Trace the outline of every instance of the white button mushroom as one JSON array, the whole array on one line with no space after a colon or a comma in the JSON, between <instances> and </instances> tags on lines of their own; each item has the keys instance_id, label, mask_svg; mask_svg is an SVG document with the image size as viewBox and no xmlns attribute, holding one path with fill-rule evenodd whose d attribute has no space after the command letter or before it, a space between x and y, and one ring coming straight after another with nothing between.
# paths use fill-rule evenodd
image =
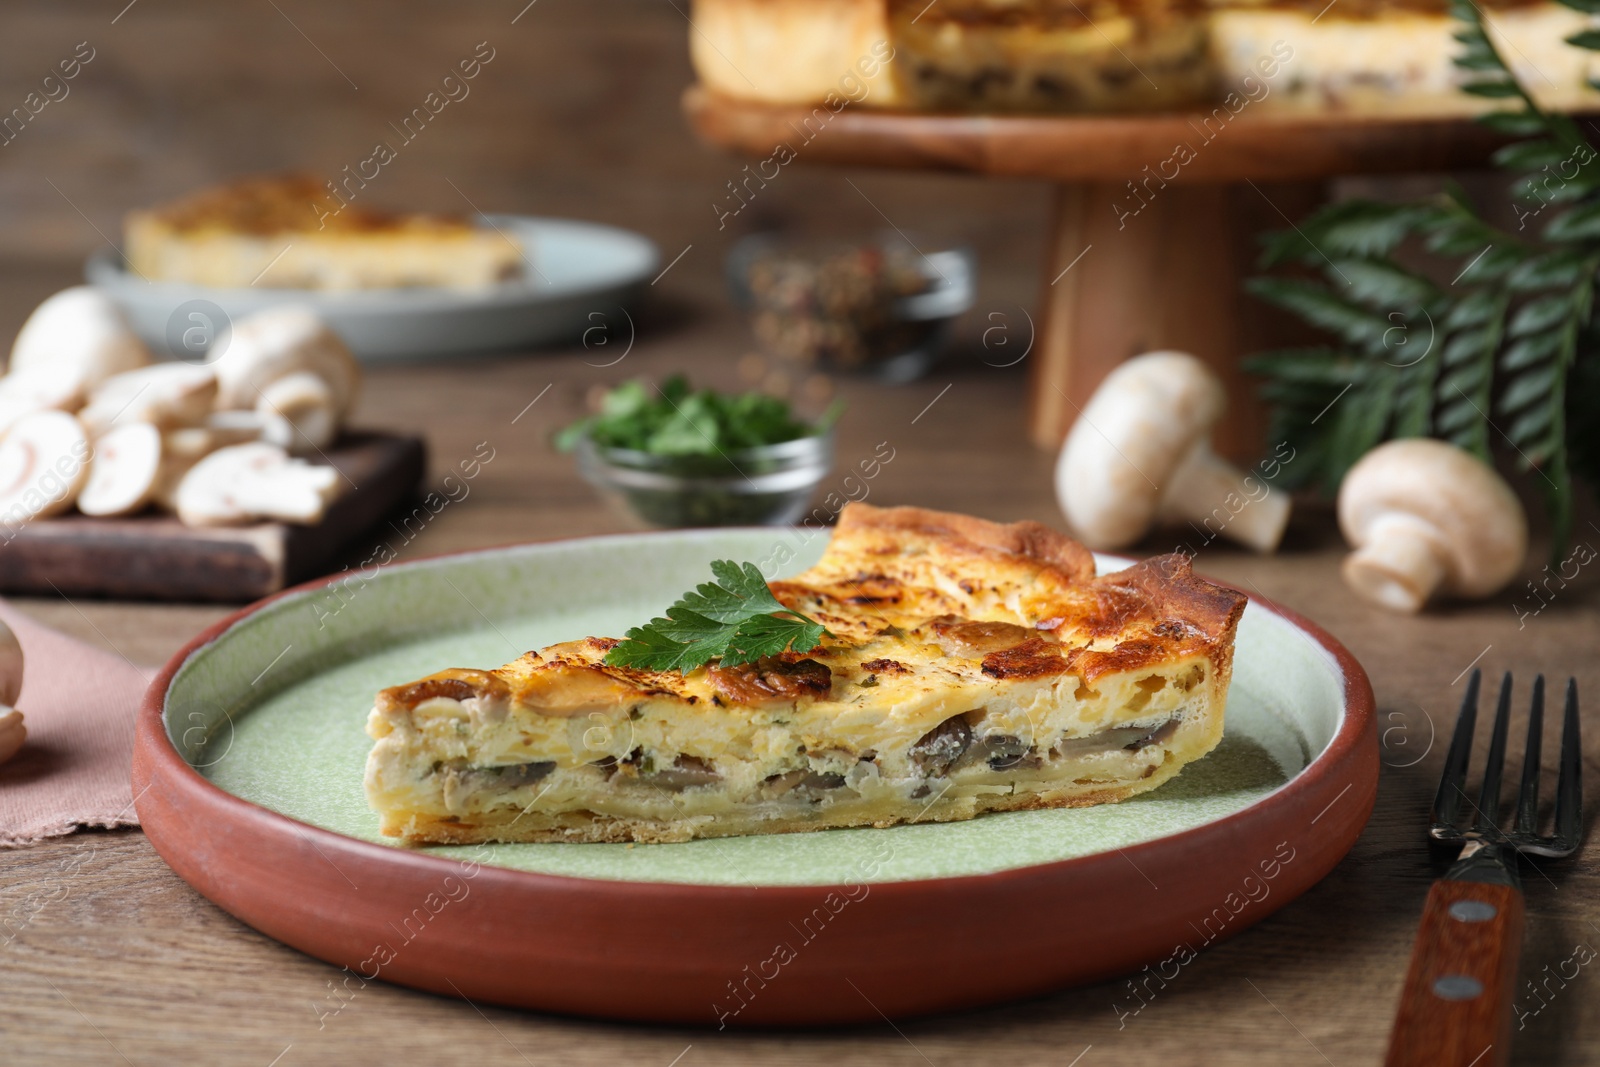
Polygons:
<instances>
[{"instance_id":1,"label":"white button mushroom","mask_svg":"<svg viewBox=\"0 0 1600 1067\"><path fill-rule=\"evenodd\" d=\"M7 761L19 751L27 738L23 715L15 707L20 696L23 681L24 657L20 644L9 627L0 622L0 763Z\"/></svg>"},{"instance_id":2,"label":"white button mushroom","mask_svg":"<svg viewBox=\"0 0 1600 1067\"><path fill-rule=\"evenodd\" d=\"M128 324L121 310L109 297L92 287L82 286L60 291L39 305L24 324L13 343L4 392L25 392L47 401L39 406L73 411L83 403L91 389L112 375L150 364L150 353Z\"/></svg>"},{"instance_id":3,"label":"white button mushroom","mask_svg":"<svg viewBox=\"0 0 1600 1067\"><path fill-rule=\"evenodd\" d=\"M174 502L180 520L191 526L232 525L265 519L302 524L319 522L339 490L339 475L332 467L312 465L291 457L279 446L258 442L223 448L206 456L192 467L177 485Z\"/></svg>"},{"instance_id":4,"label":"white button mushroom","mask_svg":"<svg viewBox=\"0 0 1600 1067\"><path fill-rule=\"evenodd\" d=\"M1060 454L1055 474L1057 499L1074 531L1092 549L1116 549L1135 543L1158 521L1189 521L1207 537L1222 535L1263 553L1273 551L1281 540L1291 506L1287 494L1272 490L1265 479L1240 471L1210 450L1209 431L1226 408L1226 395L1213 373L1201 361L1183 352L1152 352L1127 360L1108 375L1075 421Z\"/></svg>"},{"instance_id":5,"label":"white button mushroom","mask_svg":"<svg viewBox=\"0 0 1600 1067\"><path fill-rule=\"evenodd\" d=\"M1495 471L1460 448L1437 440L1417 438L1392 441L1370 451L1345 475L1338 497L1338 519L1345 538L1355 550L1342 565L1345 582L1369 601L1394 610L1415 613L1437 592L1471 598L1486 596L1504 587L1516 576L1526 558L1528 535L1525 513L1511 489Z\"/></svg>"},{"instance_id":6,"label":"white button mushroom","mask_svg":"<svg viewBox=\"0 0 1600 1067\"><path fill-rule=\"evenodd\" d=\"M102 517L128 515L142 510L153 498L162 471L163 445L161 432L151 423L135 422L117 426L96 439L94 446L95 453L88 480L77 498L78 509L85 515Z\"/></svg>"},{"instance_id":7,"label":"white button mushroom","mask_svg":"<svg viewBox=\"0 0 1600 1067\"><path fill-rule=\"evenodd\" d=\"M0 437L0 524L15 526L33 519L57 514L71 507L87 480L91 463L91 447L86 432L74 416L60 411L38 411L23 417Z\"/></svg>"},{"instance_id":8,"label":"white button mushroom","mask_svg":"<svg viewBox=\"0 0 1600 1067\"><path fill-rule=\"evenodd\" d=\"M255 410L220 410L208 415L202 425L215 442L212 448L245 443L261 439L265 431L265 420Z\"/></svg>"},{"instance_id":9,"label":"white button mushroom","mask_svg":"<svg viewBox=\"0 0 1600 1067\"><path fill-rule=\"evenodd\" d=\"M215 372L210 367L179 363L164 363L117 374L101 383L91 392L89 402L77 415L90 434L97 437L117 426L143 421L164 428L192 425L203 421L212 410L218 390Z\"/></svg>"},{"instance_id":10,"label":"white button mushroom","mask_svg":"<svg viewBox=\"0 0 1600 1067\"><path fill-rule=\"evenodd\" d=\"M339 415L332 389L318 374L298 372L276 380L263 388L255 410L263 422L262 439L296 454L316 452L332 444L338 434Z\"/></svg>"},{"instance_id":11,"label":"white button mushroom","mask_svg":"<svg viewBox=\"0 0 1600 1067\"><path fill-rule=\"evenodd\" d=\"M217 406L222 409L255 409L265 388L280 379L303 371L324 379L333 395L336 419L341 422L352 408L360 383L360 367L339 337L311 309L290 304L262 310L235 323L227 347L214 364L220 384Z\"/></svg>"}]
</instances>

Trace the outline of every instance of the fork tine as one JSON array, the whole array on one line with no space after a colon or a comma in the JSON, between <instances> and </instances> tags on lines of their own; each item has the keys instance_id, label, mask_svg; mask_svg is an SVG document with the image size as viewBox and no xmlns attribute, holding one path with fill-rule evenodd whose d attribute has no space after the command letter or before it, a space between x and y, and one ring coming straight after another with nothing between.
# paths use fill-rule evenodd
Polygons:
<instances>
[{"instance_id":1,"label":"fork tine","mask_svg":"<svg viewBox=\"0 0 1600 1067\"><path fill-rule=\"evenodd\" d=\"M1434 803L1432 819L1436 825L1449 825L1455 820L1464 791L1467 768L1470 757L1481 684L1481 670L1474 669L1461 705Z\"/></svg>"},{"instance_id":2,"label":"fork tine","mask_svg":"<svg viewBox=\"0 0 1600 1067\"><path fill-rule=\"evenodd\" d=\"M1498 830L1496 824L1509 722L1512 687L1512 674L1508 670L1503 677L1477 811L1472 827L1476 832Z\"/></svg>"},{"instance_id":3,"label":"fork tine","mask_svg":"<svg viewBox=\"0 0 1600 1067\"><path fill-rule=\"evenodd\" d=\"M1576 681L1570 677L1566 691L1564 722L1560 756L1560 767L1554 816L1556 834L1564 847L1575 848L1582 835L1581 762L1582 758Z\"/></svg>"},{"instance_id":4,"label":"fork tine","mask_svg":"<svg viewBox=\"0 0 1600 1067\"><path fill-rule=\"evenodd\" d=\"M1537 832L1539 788L1545 680L1541 673L1535 679L1531 700L1515 827L1515 833L1532 835Z\"/></svg>"}]
</instances>

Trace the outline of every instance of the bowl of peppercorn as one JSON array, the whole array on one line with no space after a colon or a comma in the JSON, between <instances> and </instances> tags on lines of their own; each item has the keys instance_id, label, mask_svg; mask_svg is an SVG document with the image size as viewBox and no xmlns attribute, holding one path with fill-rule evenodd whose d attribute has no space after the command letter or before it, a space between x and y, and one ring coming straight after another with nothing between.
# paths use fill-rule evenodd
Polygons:
<instances>
[{"instance_id":1,"label":"bowl of peppercorn","mask_svg":"<svg viewBox=\"0 0 1600 1067\"><path fill-rule=\"evenodd\" d=\"M766 353L803 371L862 374L893 382L913 381L935 363L950 339L956 321L973 303L975 264L971 251L958 248L923 254L897 234L858 242L794 240L761 233L736 243L726 263L734 302L745 310L757 342Z\"/></svg>"}]
</instances>

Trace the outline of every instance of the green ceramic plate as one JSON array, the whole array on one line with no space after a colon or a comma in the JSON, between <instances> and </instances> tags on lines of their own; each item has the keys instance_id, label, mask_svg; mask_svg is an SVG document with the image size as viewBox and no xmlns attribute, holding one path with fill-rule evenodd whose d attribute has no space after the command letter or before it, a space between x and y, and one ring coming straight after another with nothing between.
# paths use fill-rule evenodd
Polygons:
<instances>
[{"instance_id":1,"label":"green ceramic plate","mask_svg":"<svg viewBox=\"0 0 1600 1067\"><path fill-rule=\"evenodd\" d=\"M442 559L351 579L320 592L288 596L249 616L192 657L174 678L169 697L169 729L186 756L219 788L271 810L349 837L386 844L362 793L362 770L371 743L363 728L375 691L448 667L496 667L527 650L592 634L617 634L660 610L706 576L712 558L767 560L781 544L795 553L785 571L799 571L821 552L824 537L743 530L643 535L531 546ZM1252 603L1241 622L1224 740L1217 750L1163 787L1120 804L1089 808L992 814L971 821L635 846L615 844L517 844L427 851L520 870L590 878L720 885L811 885L848 882L870 865L872 880L890 881L981 874L1116 850L1206 824L1260 802L1301 771L1338 730L1344 696L1343 671L1328 651L1287 619Z\"/></svg>"}]
</instances>

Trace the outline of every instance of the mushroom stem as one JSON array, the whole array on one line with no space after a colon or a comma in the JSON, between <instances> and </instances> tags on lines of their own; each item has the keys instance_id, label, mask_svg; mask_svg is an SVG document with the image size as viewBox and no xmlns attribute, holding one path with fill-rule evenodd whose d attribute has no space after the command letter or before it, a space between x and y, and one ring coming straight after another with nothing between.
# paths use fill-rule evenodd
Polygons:
<instances>
[{"instance_id":1,"label":"mushroom stem","mask_svg":"<svg viewBox=\"0 0 1600 1067\"><path fill-rule=\"evenodd\" d=\"M22 712L7 706L0 706L0 763L4 763L18 753L25 742L27 735Z\"/></svg>"},{"instance_id":2,"label":"mushroom stem","mask_svg":"<svg viewBox=\"0 0 1600 1067\"><path fill-rule=\"evenodd\" d=\"M1377 518L1369 529L1366 544L1346 558L1342 570L1345 581L1362 596L1385 607L1409 613L1418 612L1444 580L1448 567L1439 545L1440 533L1429 524L1406 514L1393 514Z\"/></svg>"},{"instance_id":3,"label":"mushroom stem","mask_svg":"<svg viewBox=\"0 0 1600 1067\"><path fill-rule=\"evenodd\" d=\"M1189 522L1206 537L1207 542L1220 535L1261 553L1274 552L1281 539L1289 517L1290 501L1287 494L1273 491L1264 478L1242 471L1214 453L1207 442L1199 442L1170 475L1161 502L1162 518Z\"/></svg>"},{"instance_id":4,"label":"mushroom stem","mask_svg":"<svg viewBox=\"0 0 1600 1067\"><path fill-rule=\"evenodd\" d=\"M0 621L0 714L4 714L4 708L14 707L19 699L23 682L24 656L20 643L9 626Z\"/></svg>"}]
</instances>

